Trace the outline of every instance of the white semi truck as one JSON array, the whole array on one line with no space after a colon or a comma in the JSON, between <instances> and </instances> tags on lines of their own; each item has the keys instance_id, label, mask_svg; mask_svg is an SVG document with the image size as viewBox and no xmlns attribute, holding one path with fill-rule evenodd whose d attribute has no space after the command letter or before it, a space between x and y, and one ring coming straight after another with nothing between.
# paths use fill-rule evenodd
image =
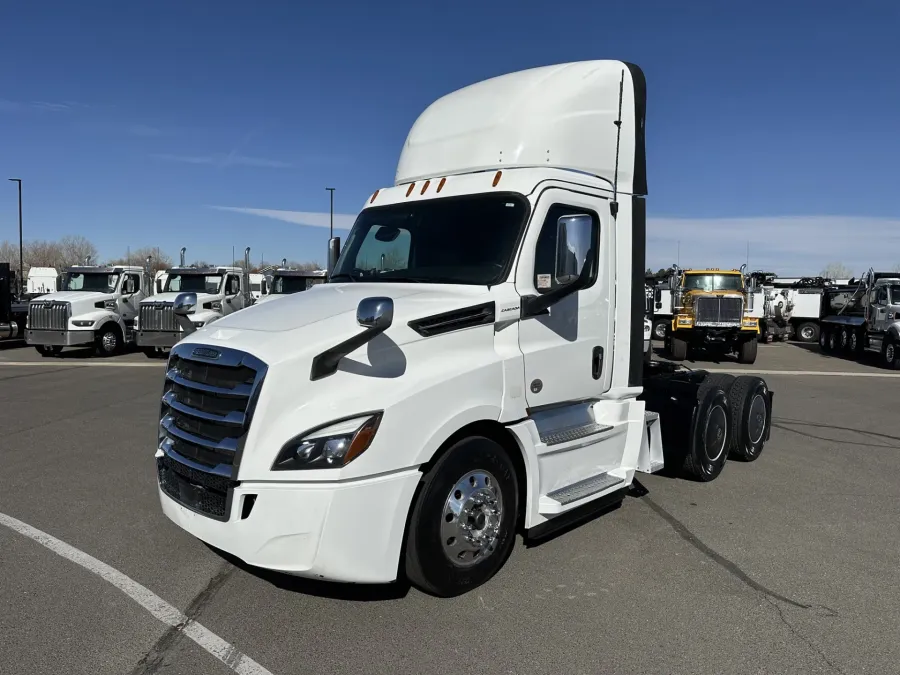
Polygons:
<instances>
[{"instance_id":1,"label":"white semi truck","mask_svg":"<svg viewBox=\"0 0 900 675\"><path fill-rule=\"evenodd\" d=\"M273 271L268 281L268 293L258 300L256 304L260 304L281 298L287 297L295 293L308 290L314 286L326 282L327 270L298 270L287 267L287 261L283 260L281 266Z\"/></svg>"},{"instance_id":2,"label":"white semi truck","mask_svg":"<svg viewBox=\"0 0 900 675\"><path fill-rule=\"evenodd\" d=\"M179 293L192 292L197 295L198 305L191 317L191 329L201 328L237 311L252 306L248 269L250 248L245 249L245 267L230 266L204 267L186 266L184 260L185 249L181 248L181 265L166 270L162 292L147 298L140 305L140 311L134 323L138 347L150 358L156 357L176 344L184 335L184 328L176 319L172 305Z\"/></svg>"},{"instance_id":3,"label":"white semi truck","mask_svg":"<svg viewBox=\"0 0 900 675\"><path fill-rule=\"evenodd\" d=\"M33 346L44 356L59 354L65 347L93 346L99 356L112 356L134 341L133 324L140 303L149 292L150 278L148 270L139 266L116 265L103 267L89 264L89 258L84 265L70 267L65 270L59 291L45 294L29 302L27 325L25 333L26 343Z\"/></svg>"},{"instance_id":4,"label":"white semi truck","mask_svg":"<svg viewBox=\"0 0 900 675\"><path fill-rule=\"evenodd\" d=\"M315 578L360 583L393 581L401 577L435 596L452 596L477 588L502 567L519 531L535 539L641 489L635 472L686 471L703 481L718 477L727 456L757 459L769 435L773 395L760 377L716 375L643 360L646 162L644 146L645 80L639 67L619 61L591 61L536 68L480 82L438 99L418 117L403 146L393 186L374 191L358 216L341 253L336 238L329 241L329 282L227 317L180 340L169 355L155 448L161 508L175 525L254 566ZM201 298L186 292L175 298L175 314L188 325Z\"/></svg>"}]
</instances>

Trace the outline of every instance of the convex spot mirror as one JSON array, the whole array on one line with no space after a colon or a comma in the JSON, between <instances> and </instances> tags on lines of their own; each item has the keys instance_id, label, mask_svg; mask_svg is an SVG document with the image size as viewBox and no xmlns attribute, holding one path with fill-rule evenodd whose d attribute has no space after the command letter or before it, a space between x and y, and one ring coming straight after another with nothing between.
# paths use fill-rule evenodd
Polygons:
<instances>
[{"instance_id":1,"label":"convex spot mirror","mask_svg":"<svg viewBox=\"0 0 900 675\"><path fill-rule=\"evenodd\" d=\"M566 285L577 280L588 262L587 255L591 248L593 231L593 218L587 213L560 217L557 223L557 247L555 269L555 276L558 283L562 285Z\"/></svg>"}]
</instances>

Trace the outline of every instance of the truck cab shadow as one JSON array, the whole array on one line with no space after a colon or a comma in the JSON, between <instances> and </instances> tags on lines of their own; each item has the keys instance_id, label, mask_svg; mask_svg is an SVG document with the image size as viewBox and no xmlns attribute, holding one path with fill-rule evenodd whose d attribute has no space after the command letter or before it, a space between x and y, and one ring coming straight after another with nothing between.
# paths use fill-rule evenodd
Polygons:
<instances>
[{"instance_id":1,"label":"truck cab shadow","mask_svg":"<svg viewBox=\"0 0 900 675\"><path fill-rule=\"evenodd\" d=\"M237 568L262 580L281 590L317 597L354 602L376 602L403 599L408 593L411 585L404 579L399 579L395 582L386 584L356 584L310 579L270 570L254 567L231 555L208 544L204 544L208 549Z\"/></svg>"}]
</instances>

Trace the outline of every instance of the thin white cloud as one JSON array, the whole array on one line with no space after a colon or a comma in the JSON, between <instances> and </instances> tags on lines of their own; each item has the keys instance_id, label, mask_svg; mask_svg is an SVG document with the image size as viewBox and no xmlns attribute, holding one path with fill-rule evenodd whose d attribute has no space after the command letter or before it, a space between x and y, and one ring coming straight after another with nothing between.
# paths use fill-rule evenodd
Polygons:
<instances>
[{"instance_id":1,"label":"thin white cloud","mask_svg":"<svg viewBox=\"0 0 900 675\"><path fill-rule=\"evenodd\" d=\"M293 167L290 163L271 159L228 153L229 154L198 155L155 154L150 156L156 159L183 163L214 166L220 168L224 168L232 166L242 166L264 168L280 168L284 169Z\"/></svg>"},{"instance_id":2,"label":"thin white cloud","mask_svg":"<svg viewBox=\"0 0 900 675\"><path fill-rule=\"evenodd\" d=\"M274 219L294 224L326 228L330 227L330 214L326 213L252 208L221 206L211 206L215 209ZM349 230L356 219L356 215L334 213L334 230Z\"/></svg>"},{"instance_id":3,"label":"thin white cloud","mask_svg":"<svg viewBox=\"0 0 900 675\"><path fill-rule=\"evenodd\" d=\"M749 269L761 269L785 276L817 275L830 263L842 263L859 276L871 267L881 270L893 270L900 265L900 219L877 218L856 216L778 216L770 217L704 219L653 217L648 219L646 265L653 269L665 268L677 262L683 267L738 267L746 261L749 241ZM328 228L329 213L237 207L213 206L217 209L274 219L296 224ZM334 229L349 230L357 215L335 213Z\"/></svg>"},{"instance_id":4,"label":"thin white cloud","mask_svg":"<svg viewBox=\"0 0 900 675\"><path fill-rule=\"evenodd\" d=\"M85 105L74 102L23 101L16 101L0 99L0 112L23 112L27 111L50 112L64 112L72 110L74 108L85 108Z\"/></svg>"}]
</instances>

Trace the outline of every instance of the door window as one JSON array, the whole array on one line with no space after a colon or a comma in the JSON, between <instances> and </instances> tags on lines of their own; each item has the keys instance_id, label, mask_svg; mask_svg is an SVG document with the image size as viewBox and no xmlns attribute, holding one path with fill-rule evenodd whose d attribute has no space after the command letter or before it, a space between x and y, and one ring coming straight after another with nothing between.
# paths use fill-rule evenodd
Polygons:
<instances>
[{"instance_id":1,"label":"door window","mask_svg":"<svg viewBox=\"0 0 900 675\"><path fill-rule=\"evenodd\" d=\"M577 279L590 254L595 262L599 259L598 253L600 229L599 220L596 214L581 208L555 203L548 211L536 244L533 286L540 293L545 293L573 282ZM598 276L595 264L588 286L592 285Z\"/></svg>"}]
</instances>

